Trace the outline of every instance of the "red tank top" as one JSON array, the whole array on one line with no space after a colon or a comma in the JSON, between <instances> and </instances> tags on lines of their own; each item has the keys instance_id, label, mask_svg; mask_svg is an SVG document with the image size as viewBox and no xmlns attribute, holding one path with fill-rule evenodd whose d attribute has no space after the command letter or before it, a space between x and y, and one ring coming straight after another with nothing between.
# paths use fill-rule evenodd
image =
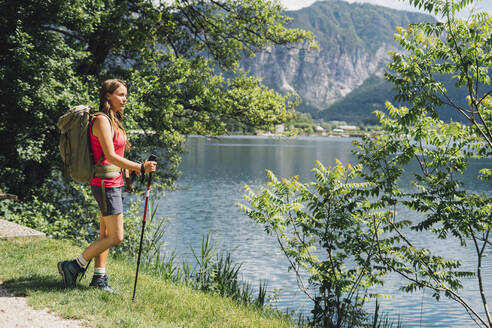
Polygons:
<instances>
[{"instance_id":1,"label":"red tank top","mask_svg":"<svg viewBox=\"0 0 492 328\"><path fill-rule=\"evenodd\" d=\"M116 154L123 157L125 149L126 141L125 135L121 133L116 128L115 133L113 140L114 149ZM92 132L92 127L90 130L90 141L94 157L94 163L97 163L100 157L103 153L101 145L98 138ZM115 188L120 187L124 185L122 172L118 177L112 178L108 178L104 179L105 188ZM90 185L101 186L101 178L95 177L90 183ZM105 157L101 164L106 165L111 164ZM93 125L95 118L91 121L91 126ZM103 115L97 115L98 117Z\"/></svg>"}]
</instances>

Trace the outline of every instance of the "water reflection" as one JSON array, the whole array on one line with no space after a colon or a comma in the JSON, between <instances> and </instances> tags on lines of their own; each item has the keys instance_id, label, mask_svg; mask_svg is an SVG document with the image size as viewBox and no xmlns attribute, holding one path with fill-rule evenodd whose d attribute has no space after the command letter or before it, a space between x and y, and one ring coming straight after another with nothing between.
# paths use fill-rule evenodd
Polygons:
<instances>
[{"instance_id":1,"label":"water reflection","mask_svg":"<svg viewBox=\"0 0 492 328\"><path fill-rule=\"evenodd\" d=\"M185 155L181 168L183 175L179 183L190 188L171 193L159 205L159 214L173 217L165 237L169 249L175 249L185 259L192 259L190 245L199 251L202 235L212 231L219 249L230 250L235 261L243 263L242 271L244 279L256 285L263 280L267 280L270 293L274 289L280 289L280 299L275 303L279 308L309 312L311 305L306 298L297 288L294 273L287 271L288 264L273 238L266 235L262 227L244 215L234 203L242 201L243 187L245 183L255 190L266 183L265 168L270 170L280 177L291 177L298 174L303 183L314 179L312 171L317 159L327 166L334 164L336 157L343 163L355 163L355 158L351 155L352 141L346 138L303 138L287 139L252 137L231 137L212 139L193 137L188 142L189 152ZM379 292L395 295L392 299L383 300L383 307L394 319L399 315L405 327L463 327L472 325L471 321L457 304L444 299L438 303L429 298L429 290L422 298L422 292L411 294L396 292L401 283L399 277L393 275ZM443 252L450 257L462 259L471 267L475 267L471 250L456 249L451 241L435 243L435 235L415 233L412 238L423 244L435 245L435 251ZM483 183L471 176L475 190L487 192L492 190L490 183ZM464 288L472 303L479 305L478 300L473 298L475 281L468 281ZM492 265L487 257L486 265L488 294L490 295ZM409 185L412 169L410 165L403 185ZM473 162L470 172L484 166L482 162ZM401 208L398 215L409 216L415 215ZM484 164L492 168L492 159Z\"/></svg>"}]
</instances>

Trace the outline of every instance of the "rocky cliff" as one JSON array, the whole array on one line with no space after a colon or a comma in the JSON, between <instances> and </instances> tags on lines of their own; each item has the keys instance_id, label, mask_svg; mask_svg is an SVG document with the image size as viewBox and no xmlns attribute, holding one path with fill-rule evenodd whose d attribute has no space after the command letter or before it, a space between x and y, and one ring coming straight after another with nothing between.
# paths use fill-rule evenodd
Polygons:
<instances>
[{"instance_id":1,"label":"rocky cliff","mask_svg":"<svg viewBox=\"0 0 492 328\"><path fill-rule=\"evenodd\" d=\"M311 7L285 13L294 19L290 26L312 31L319 45L319 50L290 49L286 47L277 47L259 54L253 59L247 59L242 62L242 67L254 75L262 77L265 84L281 92L295 92L304 100L299 110L315 113L328 107L359 87L371 76L381 76L389 59L388 52L397 48L392 36L396 26L406 26L413 22L434 20L431 16L410 12L399 11L379 6L356 3L350 4L340 0L329 0L315 3Z\"/></svg>"}]
</instances>

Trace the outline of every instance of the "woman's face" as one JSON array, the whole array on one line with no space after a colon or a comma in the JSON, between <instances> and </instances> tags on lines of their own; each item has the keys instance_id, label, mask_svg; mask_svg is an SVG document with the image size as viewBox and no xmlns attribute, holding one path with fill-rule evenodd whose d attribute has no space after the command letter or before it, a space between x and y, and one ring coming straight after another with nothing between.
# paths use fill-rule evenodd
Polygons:
<instances>
[{"instance_id":1,"label":"woman's face","mask_svg":"<svg viewBox=\"0 0 492 328\"><path fill-rule=\"evenodd\" d=\"M112 93L107 93L106 96L108 101L109 101L111 109L115 111L116 112L123 111L124 108L127 101L127 89L125 86L121 85Z\"/></svg>"}]
</instances>

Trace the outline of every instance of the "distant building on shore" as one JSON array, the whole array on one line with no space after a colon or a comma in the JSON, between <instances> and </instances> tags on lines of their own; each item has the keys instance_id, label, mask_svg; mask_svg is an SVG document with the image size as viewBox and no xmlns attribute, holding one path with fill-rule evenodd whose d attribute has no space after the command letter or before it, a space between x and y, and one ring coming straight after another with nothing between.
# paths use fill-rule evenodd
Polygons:
<instances>
[{"instance_id":1,"label":"distant building on shore","mask_svg":"<svg viewBox=\"0 0 492 328\"><path fill-rule=\"evenodd\" d=\"M342 125L337 128L341 129L345 131L348 130L350 130L351 131L359 129L357 128L359 127L352 125Z\"/></svg>"},{"instance_id":2,"label":"distant building on shore","mask_svg":"<svg viewBox=\"0 0 492 328\"><path fill-rule=\"evenodd\" d=\"M285 131L285 124L278 124L280 125L276 125L275 133L278 134L283 134Z\"/></svg>"}]
</instances>

